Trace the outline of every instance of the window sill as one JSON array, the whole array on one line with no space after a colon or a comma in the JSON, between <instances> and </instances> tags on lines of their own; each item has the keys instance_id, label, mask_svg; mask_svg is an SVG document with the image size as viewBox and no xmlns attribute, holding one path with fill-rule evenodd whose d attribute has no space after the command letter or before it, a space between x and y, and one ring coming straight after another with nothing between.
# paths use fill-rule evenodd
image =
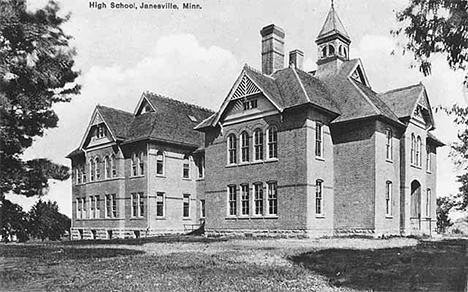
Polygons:
<instances>
[{"instance_id":1,"label":"window sill","mask_svg":"<svg viewBox=\"0 0 468 292\"><path fill-rule=\"evenodd\" d=\"M264 161L266 163L278 162L278 158L270 158Z\"/></svg>"},{"instance_id":2,"label":"window sill","mask_svg":"<svg viewBox=\"0 0 468 292\"><path fill-rule=\"evenodd\" d=\"M189 221L193 219L189 217L188 217L183 217L182 220L185 221Z\"/></svg>"},{"instance_id":3,"label":"window sill","mask_svg":"<svg viewBox=\"0 0 468 292\"><path fill-rule=\"evenodd\" d=\"M190 178L182 178L182 180L187 181L192 181L192 179Z\"/></svg>"},{"instance_id":4,"label":"window sill","mask_svg":"<svg viewBox=\"0 0 468 292\"><path fill-rule=\"evenodd\" d=\"M236 167L239 165L235 164L228 164L224 167L229 168Z\"/></svg>"},{"instance_id":5,"label":"window sill","mask_svg":"<svg viewBox=\"0 0 468 292\"><path fill-rule=\"evenodd\" d=\"M225 217L225 220L256 220L273 219L277 219L280 217L277 215L266 215L262 216L257 215L256 217L255 215L249 216L243 215L241 216L229 216Z\"/></svg>"},{"instance_id":6,"label":"window sill","mask_svg":"<svg viewBox=\"0 0 468 292\"><path fill-rule=\"evenodd\" d=\"M204 181L205 180L204 176L203 178L197 178L196 181Z\"/></svg>"},{"instance_id":7,"label":"window sill","mask_svg":"<svg viewBox=\"0 0 468 292\"><path fill-rule=\"evenodd\" d=\"M166 220L166 217L164 216L158 216L154 219L159 220Z\"/></svg>"},{"instance_id":8,"label":"window sill","mask_svg":"<svg viewBox=\"0 0 468 292\"><path fill-rule=\"evenodd\" d=\"M132 217L130 218L131 222L133 220L143 220L147 218L144 217Z\"/></svg>"},{"instance_id":9,"label":"window sill","mask_svg":"<svg viewBox=\"0 0 468 292\"><path fill-rule=\"evenodd\" d=\"M394 216L392 215L386 215L385 218L388 219L394 219Z\"/></svg>"},{"instance_id":10,"label":"window sill","mask_svg":"<svg viewBox=\"0 0 468 292\"><path fill-rule=\"evenodd\" d=\"M323 214L316 214L316 216L315 217L319 219L325 219L325 215Z\"/></svg>"},{"instance_id":11,"label":"window sill","mask_svg":"<svg viewBox=\"0 0 468 292\"><path fill-rule=\"evenodd\" d=\"M411 167L417 169L421 170L422 168L422 167L417 165L411 164Z\"/></svg>"},{"instance_id":12,"label":"window sill","mask_svg":"<svg viewBox=\"0 0 468 292\"><path fill-rule=\"evenodd\" d=\"M162 174L156 174L156 177L162 178L166 178L166 176Z\"/></svg>"},{"instance_id":13,"label":"window sill","mask_svg":"<svg viewBox=\"0 0 468 292\"><path fill-rule=\"evenodd\" d=\"M321 161L325 161L325 158L320 156L316 156L316 158L315 156L316 160Z\"/></svg>"},{"instance_id":14,"label":"window sill","mask_svg":"<svg viewBox=\"0 0 468 292\"><path fill-rule=\"evenodd\" d=\"M387 159L386 158L386 162L391 163L393 163L393 160Z\"/></svg>"},{"instance_id":15,"label":"window sill","mask_svg":"<svg viewBox=\"0 0 468 292\"><path fill-rule=\"evenodd\" d=\"M427 175L428 174L432 174L432 171L428 171L426 170Z\"/></svg>"},{"instance_id":16,"label":"window sill","mask_svg":"<svg viewBox=\"0 0 468 292\"><path fill-rule=\"evenodd\" d=\"M144 178L146 176L144 175L139 175L135 176L130 176L130 179Z\"/></svg>"}]
</instances>

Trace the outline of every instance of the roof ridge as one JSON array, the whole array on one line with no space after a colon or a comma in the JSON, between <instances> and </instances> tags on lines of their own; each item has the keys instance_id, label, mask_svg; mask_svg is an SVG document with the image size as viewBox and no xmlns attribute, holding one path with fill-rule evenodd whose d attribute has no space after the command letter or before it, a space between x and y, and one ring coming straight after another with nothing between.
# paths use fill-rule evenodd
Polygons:
<instances>
[{"instance_id":1,"label":"roof ridge","mask_svg":"<svg viewBox=\"0 0 468 292\"><path fill-rule=\"evenodd\" d=\"M179 103L187 106L196 108L201 110L206 111L213 113L216 112L212 110L201 106L199 105L190 103L172 98L155 93L153 92L147 91L143 94L156 97Z\"/></svg>"},{"instance_id":2,"label":"roof ridge","mask_svg":"<svg viewBox=\"0 0 468 292\"><path fill-rule=\"evenodd\" d=\"M419 86L423 86L423 84L422 83L418 83L416 84L415 84L399 88L393 89L385 92L379 93L377 94L381 95L388 94L388 93L392 93L408 89L413 88Z\"/></svg>"},{"instance_id":3,"label":"roof ridge","mask_svg":"<svg viewBox=\"0 0 468 292\"><path fill-rule=\"evenodd\" d=\"M99 107L104 108L111 109L117 111L123 112L124 113L133 115L133 114L124 110L111 107L107 106L104 106L99 104L95 107L97 108L101 108Z\"/></svg>"},{"instance_id":4,"label":"roof ridge","mask_svg":"<svg viewBox=\"0 0 468 292\"><path fill-rule=\"evenodd\" d=\"M265 74L258 69L255 68L251 66L246 63L245 62L244 68L246 68L256 73L261 74L261 75L272 79L275 80L272 76L268 75ZM277 71L279 71L278 69Z\"/></svg>"},{"instance_id":5,"label":"roof ridge","mask_svg":"<svg viewBox=\"0 0 468 292\"><path fill-rule=\"evenodd\" d=\"M295 78L296 78L298 83L299 83L304 95L309 103L311 103L311 100L306 90L304 85L297 72L295 66L293 66L289 68L293 71Z\"/></svg>"}]
</instances>

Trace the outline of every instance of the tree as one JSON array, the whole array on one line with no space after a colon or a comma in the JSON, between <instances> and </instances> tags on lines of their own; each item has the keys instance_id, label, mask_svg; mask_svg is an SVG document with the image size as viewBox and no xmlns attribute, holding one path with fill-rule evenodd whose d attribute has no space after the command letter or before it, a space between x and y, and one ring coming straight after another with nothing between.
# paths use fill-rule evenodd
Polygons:
<instances>
[{"instance_id":1,"label":"tree","mask_svg":"<svg viewBox=\"0 0 468 292\"><path fill-rule=\"evenodd\" d=\"M27 214L23 211L21 206L15 204L8 200L3 200L5 201L0 202L0 234L4 242L8 242L15 235L20 242L27 241L29 237L27 231Z\"/></svg>"},{"instance_id":2,"label":"tree","mask_svg":"<svg viewBox=\"0 0 468 292\"><path fill-rule=\"evenodd\" d=\"M65 17L58 16L59 6L52 0L45 8L32 12L26 11L26 0L0 0L0 150L0 159L1 163L0 172L0 201L4 198L5 193L10 192L27 196L44 195L48 187L48 179L66 180L69 176L69 167L58 165L46 159L36 159L25 162L21 157L25 150L32 145L34 139L43 135L45 130L56 127L58 118L52 107L55 103L70 101L70 95L79 93L80 86L73 83L79 73L73 68L75 51L69 47L70 36L64 33L61 26L69 19L69 15Z\"/></svg>"},{"instance_id":3,"label":"tree","mask_svg":"<svg viewBox=\"0 0 468 292\"><path fill-rule=\"evenodd\" d=\"M437 216L437 226L439 233L444 233L448 227L452 226L453 224L450 219L449 216L450 210L454 207L455 203L454 199L451 197L446 196L448 197L438 197L437 200L437 208L436 212Z\"/></svg>"},{"instance_id":4,"label":"tree","mask_svg":"<svg viewBox=\"0 0 468 292\"><path fill-rule=\"evenodd\" d=\"M29 213L29 232L32 237L40 238L42 240L48 239L51 240L59 240L70 228L71 224L71 220L65 215L60 213L57 202L49 201L45 202L40 199L31 209Z\"/></svg>"}]
</instances>

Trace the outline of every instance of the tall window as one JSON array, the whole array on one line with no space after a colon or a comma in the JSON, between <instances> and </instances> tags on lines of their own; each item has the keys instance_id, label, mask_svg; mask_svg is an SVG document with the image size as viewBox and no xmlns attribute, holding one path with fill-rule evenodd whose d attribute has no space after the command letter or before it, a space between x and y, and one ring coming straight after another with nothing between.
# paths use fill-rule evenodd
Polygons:
<instances>
[{"instance_id":1,"label":"tall window","mask_svg":"<svg viewBox=\"0 0 468 292\"><path fill-rule=\"evenodd\" d=\"M263 191L263 184L259 183L255 184L254 185L254 199L255 215L263 215L264 211L263 202L264 198Z\"/></svg>"},{"instance_id":2,"label":"tall window","mask_svg":"<svg viewBox=\"0 0 468 292\"><path fill-rule=\"evenodd\" d=\"M138 194L136 193L132 193L131 196L131 201L132 209L131 216L133 217L137 217L138 215Z\"/></svg>"},{"instance_id":3,"label":"tall window","mask_svg":"<svg viewBox=\"0 0 468 292\"><path fill-rule=\"evenodd\" d=\"M316 123L316 129L315 134L316 137L315 142L316 140L315 147L315 151L316 157L323 157L323 125L319 123Z\"/></svg>"},{"instance_id":4,"label":"tall window","mask_svg":"<svg viewBox=\"0 0 468 292\"><path fill-rule=\"evenodd\" d=\"M411 164L415 164L416 163L415 156L416 139L414 133L412 133L411 136Z\"/></svg>"},{"instance_id":5,"label":"tall window","mask_svg":"<svg viewBox=\"0 0 468 292\"><path fill-rule=\"evenodd\" d=\"M249 160L249 147L250 149L249 140L249 136L247 132L242 132L241 137L241 162L248 162Z\"/></svg>"},{"instance_id":6,"label":"tall window","mask_svg":"<svg viewBox=\"0 0 468 292\"><path fill-rule=\"evenodd\" d=\"M323 203L324 205L323 196L323 181L321 180L317 180L316 183L316 215L323 215Z\"/></svg>"},{"instance_id":7,"label":"tall window","mask_svg":"<svg viewBox=\"0 0 468 292\"><path fill-rule=\"evenodd\" d=\"M275 126L273 126L268 129L268 159L277 158L277 141L278 143L277 136L277 127Z\"/></svg>"},{"instance_id":8,"label":"tall window","mask_svg":"<svg viewBox=\"0 0 468 292\"><path fill-rule=\"evenodd\" d=\"M83 167L80 165L79 165L76 170L77 180L77 184L81 184L82 180L83 172Z\"/></svg>"},{"instance_id":9,"label":"tall window","mask_svg":"<svg viewBox=\"0 0 468 292\"><path fill-rule=\"evenodd\" d=\"M112 217L117 217L117 206L116 195L114 194L111 195L112 203Z\"/></svg>"},{"instance_id":10,"label":"tall window","mask_svg":"<svg viewBox=\"0 0 468 292\"><path fill-rule=\"evenodd\" d=\"M95 197L95 205L94 207L95 213L94 217L96 218L100 218L100 197L101 196L97 195Z\"/></svg>"},{"instance_id":11,"label":"tall window","mask_svg":"<svg viewBox=\"0 0 468 292\"><path fill-rule=\"evenodd\" d=\"M82 169L82 182L85 183L86 183L87 179L87 177L86 173L87 169L86 162Z\"/></svg>"},{"instance_id":12,"label":"tall window","mask_svg":"<svg viewBox=\"0 0 468 292\"><path fill-rule=\"evenodd\" d=\"M233 134L232 134L228 136L228 164L233 164L237 163L237 140L235 135Z\"/></svg>"},{"instance_id":13,"label":"tall window","mask_svg":"<svg viewBox=\"0 0 468 292\"><path fill-rule=\"evenodd\" d=\"M256 129L254 133L254 159L258 161L259 160L263 160L263 131L260 129Z\"/></svg>"},{"instance_id":14,"label":"tall window","mask_svg":"<svg viewBox=\"0 0 468 292\"><path fill-rule=\"evenodd\" d=\"M157 153L156 160L156 174L161 176L164 175L164 155L162 151L158 151Z\"/></svg>"},{"instance_id":15,"label":"tall window","mask_svg":"<svg viewBox=\"0 0 468 292\"><path fill-rule=\"evenodd\" d=\"M101 124L97 126L97 130L96 135L98 139L103 138L105 137L107 133L106 128L104 124Z\"/></svg>"},{"instance_id":16,"label":"tall window","mask_svg":"<svg viewBox=\"0 0 468 292\"><path fill-rule=\"evenodd\" d=\"M82 219L83 219L87 218L87 214L86 210L87 212L86 206L87 208L86 202L86 198L82 198Z\"/></svg>"},{"instance_id":17,"label":"tall window","mask_svg":"<svg viewBox=\"0 0 468 292\"><path fill-rule=\"evenodd\" d=\"M415 162L417 166L421 166L421 140L420 136L417 137L416 152L416 160Z\"/></svg>"},{"instance_id":18,"label":"tall window","mask_svg":"<svg viewBox=\"0 0 468 292\"><path fill-rule=\"evenodd\" d=\"M189 157L187 154L184 158L183 163L183 178L189 179L190 177L190 168Z\"/></svg>"},{"instance_id":19,"label":"tall window","mask_svg":"<svg viewBox=\"0 0 468 292\"><path fill-rule=\"evenodd\" d=\"M387 181L386 184L386 189L385 204L386 216L391 216L392 214L392 183L391 181Z\"/></svg>"},{"instance_id":20,"label":"tall window","mask_svg":"<svg viewBox=\"0 0 468 292\"><path fill-rule=\"evenodd\" d=\"M237 194L236 187L235 185L231 185L229 186L228 187L228 199L229 211L229 215L237 215Z\"/></svg>"},{"instance_id":21,"label":"tall window","mask_svg":"<svg viewBox=\"0 0 468 292\"><path fill-rule=\"evenodd\" d=\"M107 179L111 178L111 167L112 167L110 158L108 157L110 156L106 156L104 160L105 168L105 179Z\"/></svg>"},{"instance_id":22,"label":"tall window","mask_svg":"<svg viewBox=\"0 0 468 292\"><path fill-rule=\"evenodd\" d=\"M156 204L156 216L159 217L164 217L165 209L165 197L164 193L159 192L157 193Z\"/></svg>"},{"instance_id":23,"label":"tall window","mask_svg":"<svg viewBox=\"0 0 468 292\"><path fill-rule=\"evenodd\" d=\"M94 159L91 159L90 162L90 180L91 182L94 181L95 177L95 163Z\"/></svg>"},{"instance_id":24,"label":"tall window","mask_svg":"<svg viewBox=\"0 0 468 292\"><path fill-rule=\"evenodd\" d=\"M76 199L76 203L75 201L76 207L76 217L77 219L81 219L81 199Z\"/></svg>"},{"instance_id":25,"label":"tall window","mask_svg":"<svg viewBox=\"0 0 468 292\"><path fill-rule=\"evenodd\" d=\"M117 217L117 208L116 195L114 194L109 194L105 196L105 202L106 212L105 217L108 218L113 218Z\"/></svg>"},{"instance_id":26,"label":"tall window","mask_svg":"<svg viewBox=\"0 0 468 292\"><path fill-rule=\"evenodd\" d=\"M203 155L199 155L198 162L198 176L199 178L203 178L204 176L205 158L203 154L202 154Z\"/></svg>"},{"instance_id":27,"label":"tall window","mask_svg":"<svg viewBox=\"0 0 468 292\"><path fill-rule=\"evenodd\" d=\"M268 193L268 214L271 215L277 215L278 211L277 192L277 182L269 182L267 183Z\"/></svg>"},{"instance_id":28,"label":"tall window","mask_svg":"<svg viewBox=\"0 0 468 292\"><path fill-rule=\"evenodd\" d=\"M97 180L99 180L101 176L100 173L100 166L101 162L99 157L96 157L95 165L96 179Z\"/></svg>"},{"instance_id":29,"label":"tall window","mask_svg":"<svg viewBox=\"0 0 468 292\"><path fill-rule=\"evenodd\" d=\"M392 131L390 129L386 129L386 159L388 160L392 160Z\"/></svg>"},{"instance_id":30,"label":"tall window","mask_svg":"<svg viewBox=\"0 0 468 292\"><path fill-rule=\"evenodd\" d=\"M183 217L186 218L190 217L190 195L188 194L184 194L183 197Z\"/></svg>"},{"instance_id":31,"label":"tall window","mask_svg":"<svg viewBox=\"0 0 468 292\"><path fill-rule=\"evenodd\" d=\"M431 150L429 145L426 145L426 170L427 172L431 172Z\"/></svg>"},{"instance_id":32,"label":"tall window","mask_svg":"<svg viewBox=\"0 0 468 292\"><path fill-rule=\"evenodd\" d=\"M146 156L145 152L140 152L138 156L139 168L139 175L144 175L145 173L145 160Z\"/></svg>"},{"instance_id":33,"label":"tall window","mask_svg":"<svg viewBox=\"0 0 468 292\"><path fill-rule=\"evenodd\" d=\"M131 216L134 217L140 217L144 216L144 197L142 192L138 192L140 193L132 193L131 196L132 211Z\"/></svg>"},{"instance_id":34,"label":"tall window","mask_svg":"<svg viewBox=\"0 0 468 292\"><path fill-rule=\"evenodd\" d=\"M112 177L117 177L117 171L116 160L115 155L112 155L111 158L111 165L112 173Z\"/></svg>"},{"instance_id":35,"label":"tall window","mask_svg":"<svg viewBox=\"0 0 468 292\"><path fill-rule=\"evenodd\" d=\"M241 185L241 215L249 215L249 203L250 199L249 192L249 185L247 184L243 184L245 185Z\"/></svg>"},{"instance_id":36,"label":"tall window","mask_svg":"<svg viewBox=\"0 0 468 292\"><path fill-rule=\"evenodd\" d=\"M95 218L95 198L94 196L90 196L89 200L89 204L90 212L89 216L91 219Z\"/></svg>"},{"instance_id":37,"label":"tall window","mask_svg":"<svg viewBox=\"0 0 468 292\"><path fill-rule=\"evenodd\" d=\"M132 153L131 164L131 171L132 176L137 176L138 174L137 164L138 164L137 160L137 156L136 153Z\"/></svg>"},{"instance_id":38,"label":"tall window","mask_svg":"<svg viewBox=\"0 0 468 292\"><path fill-rule=\"evenodd\" d=\"M431 217L431 206L432 198L431 189L427 189L426 206L426 217Z\"/></svg>"},{"instance_id":39,"label":"tall window","mask_svg":"<svg viewBox=\"0 0 468 292\"><path fill-rule=\"evenodd\" d=\"M203 199L204 200L200 200L200 218L205 218L205 200Z\"/></svg>"}]
</instances>

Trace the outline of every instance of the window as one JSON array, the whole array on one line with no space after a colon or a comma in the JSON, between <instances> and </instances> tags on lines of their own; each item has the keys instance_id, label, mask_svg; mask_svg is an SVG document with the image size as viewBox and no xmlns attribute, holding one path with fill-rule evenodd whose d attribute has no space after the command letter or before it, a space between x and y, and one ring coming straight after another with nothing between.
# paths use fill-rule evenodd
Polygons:
<instances>
[{"instance_id":1,"label":"window","mask_svg":"<svg viewBox=\"0 0 468 292\"><path fill-rule=\"evenodd\" d=\"M95 165L96 179L97 180L101 179L100 178L100 163L101 165L99 157L96 157Z\"/></svg>"},{"instance_id":2,"label":"window","mask_svg":"<svg viewBox=\"0 0 468 292\"><path fill-rule=\"evenodd\" d=\"M110 156L106 156L104 160L105 168L105 179L107 179L111 178L111 161L109 157Z\"/></svg>"},{"instance_id":3,"label":"window","mask_svg":"<svg viewBox=\"0 0 468 292\"><path fill-rule=\"evenodd\" d=\"M187 154L184 158L183 163L183 178L188 179L190 178L190 168L189 157Z\"/></svg>"},{"instance_id":4,"label":"window","mask_svg":"<svg viewBox=\"0 0 468 292\"><path fill-rule=\"evenodd\" d=\"M421 166L421 140L420 136L417 137L416 152L416 159L415 163L417 166Z\"/></svg>"},{"instance_id":5,"label":"window","mask_svg":"<svg viewBox=\"0 0 468 292\"><path fill-rule=\"evenodd\" d=\"M328 44L328 51L330 52L328 52L330 56L335 54L335 50L334 46L330 44L329 46Z\"/></svg>"},{"instance_id":6,"label":"window","mask_svg":"<svg viewBox=\"0 0 468 292\"><path fill-rule=\"evenodd\" d=\"M389 129L387 129L386 132L386 159L388 160L392 160L392 131Z\"/></svg>"},{"instance_id":7,"label":"window","mask_svg":"<svg viewBox=\"0 0 468 292\"><path fill-rule=\"evenodd\" d=\"M410 152L411 158L411 164L415 164L415 153L416 141L414 133L412 133L411 138L411 154Z\"/></svg>"},{"instance_id":8,"label":"window","mask_svg":"<svg viewBox=\"0 0 468 292\"><path fill-rule=\"evenodd\" d=\"M105 137L107 133L106 128L104 124L101 124L97 126L97 132L96 136L98 139L103 138Z\"/></svg>"},{"instance_id":9,"label":"window","mask_svg":"<svg viewBox=\"0 0 468 292\"><path fill-rule=\"evenodd\" d=\"M76 209L76 217L77 219L81 219L81 199L76 199L75 201L76 207L75 205Z\"/></svg>"},{"instance_id":10,"label":"window","mask_svg":"<svg viewBox=\"0 0 468 292\"><path fill-rule=\"evenodd\" d=\"M429 145L427 145L426 148L426 168L427 172L431 172L431 150Z\"/></svg>"},{"instance_id":11,"label":"window","mask_svg":"<svg viewBox=\"0 0 468 292\"><path fill-rule=\"evenodd\" d=\"M205 218L205 200L200 200L200 218Z\"/></svg>"},{"instance_id":12,"label":"window","mask_svg":"<svg viewBox=\"0 0 468 292\"><path fill-rule=\"evenodd\" d=\"M250 109L250 102L248 101L243 101L243 106L244 110L246 110Z\"/></svg>"},{"instance_id":13,"label":"window","mask_svg":"<svg viewBox=\"0 0 468 292\"><path fill-rule=\"evenodd\" d=\"M82 182L85 183L86 183L87 179L86 172L87 168L85 164L82 169Z\"/></svg>"},{"instance_id":14,"label":"window","mask_svg":"<svg viewBox=\"0 0 468 292\"><path fill-rule=\"evenodd\" d=\"M204 177L204 173L205 161L204 155L200 155L198 158L198 166L197 164L198 170L198 176L199 178L203 178Z\"/></svg>"},{"instance_id":15,"label":"window","mask_svg":"<svg viewBox=\"0 0 468 292\"><path fill-rule=\"evenodd\" d=\"M322 58L326 57L327 55L327 48L325 45L322 49Z\"/></svg>"},{"instance_id":16,"label":"window","mask_svg":"<svg viewBox=\"0 0 468 292\"><path fill-rule=\"evenodd\" d=\"M316 183L316 215L323 215L323 203L324 205L323 198L323 181L321 180L317 180Z\"/></svg>"},{"instance_id":17,"label":"window","mask_svg":"<svg viewBox=\"0 0 468 292\"><path fill-rule=\"evenodd\" d=\"M140 152L138 157L139 167L139 175L144 175L145 173L145 160L146 156L145 152Z\"/></svg>"},{"instance_id":18,"label":"window","mask_svg":"<svg viewBox=\"0 0 468 292\"><path fill-rule=\"evenodd\" d=\"M234 185L228 186L228 195L229 211L229 215L233 216L237 215L237 192L235 184Z\"/></svg>"},{"instance_id":19,"label":"window","mask_svg":"<svg viewBox=\"0 0 468 292\"><path fill-rule=\"evenodd\" d=\"M386 189L385 204L386 216L391 216L392 214L392 183L391 181L387 181L386 184Z\"/></svg>"},{"instance_id":20,"label":"window","mask_svg":"<svg viewBox=\"0 0 468 292\"><path fill-rule=\"evenodd\" d=\"M156 160L156 174L160 176L164 175L164 155L162 151L158 151L157 153Z\"/></svg>"},{"instance_id":21,"label":"window","mask_svg":"<svg viewBox=\"0 0 468 292\"><path fill-rule=\"evenodd\" d=\"M95 205L94 210L95 208L95 214L94 218L100 218L100 199L99 195L96 195L95 198Z\"/></svg>"},{"instance_id":22,"label":"window","mask_svg":"<svg viewBox=\"0 0 468 292\"><path fill-rule=\"evenodd\" d=\"M85 211L87 211L86 207L87 209L86 202L86 198L82 198L82 219L86 219L87 217L87 212Z\"/></svg>"},{"instance_id":23,"label":"window","mask_svg":"<svg viewBox=\"0 0 468 292\"><path fill-rule=\"evenodd\" d=\"M82 171L82 167L81 165L77 167L76 172L76 178L77 184L81 184L82 180L83 170Z\"/></svg>"},{"instance_id":24,"label":"window","mask_svg":"<svg viewBox=\"0 0 468 292\"><path fill-rule=\"evenodd\" d=\"M268 214L271 215L277 215L277 183L275 182L269 182L268 184L267 182L268 192Z\"/></svg>"},{"instance_id":25,"label":"window","mask_svg":"<svg viewBox=\"0 0 468 292\"><path fill-rule=\"evenodd\" d=\"M322 124L318 123L316 123L316 134L315 153L316 157L323 157L323 128Z\"/></svg>"},{"instance_id":26,"label":"window","mask_svg":"<svg viewBox=\"0 0 468 292\"><path fill-rule=\"evenodd\" d=\"M237 140L234 134L232 134L228 136L228 164L233 164L237 163Z\"/></svg>"},{"instance_id":27,"label":"window","mask_svg":"<svg viewBox=\"0 0 468 292\"><path fill-rule=\"evenodd\" d=\"M89 199L90 202L89 203L90 209L89 216L91 219L95 218L95 197L93 196L92 195Z\"/></svg>"},{"instance_id":28,"label":"window","mask_svg":"<svg viewBox=\"0 0 468 292\"><path fill-rule=\"evenodd\" d=\"M256 129L254 133L254 158L256 161L263 160L263 131L260 129Z\"/></svg>"},{"instance_id":29,"label":"window","mask_svg":"<svg viewBox=\"0 0 468 292\"><path fill-rule=\"evenodd\" d=\"M105 216L107 218L113 218L117 217L117 213L116 196L115 194L109 194L105 196L105 207L106 205L105 213L106 211Z\"/></svg>"},{"instance_id":30,"label":"window","mask_svg":"<svg viewBox=\"0 0 468 292\"><path fill-rule=\"evenodd\" d=\"M241 162L248 162L249 160L249 146L250 148L249 141L249 136L247 132L243 132L241 135Z\"/></svg>"},{"instance_id":31,"label":"window","mask_svg":"<svg viewBox=\"0 0 468 292\"><path fill-rule=\"evenodd\" d=\"M431 204L432 198L431 189L427 189L426 207L426 217L431 217Z\"/></svg>"},{"instance_id":32,"label":"window","mask_svg":"<svg viewBox=\"0 0 468 292\"><path fill-rule=\"evenodd\" d=\"M273 126L269 128L268 133L268 158L271 159L277 158L277 130L276 126Z\"/></svg>"},{"instance_id":33,"label":"window","mask_svg":"<svg viewBox=\"0 0 468 292\"><path fill-rule=\"evenodd\" d=\"M136 153L134 153L132 154L131 163L131 167L132 171L131 175L133 176L137 176L138 175L137 164L138 164L137 161L137 157Z\"/></svg>"},{"instance_id":34,"label":"window","mask_svg":"<svg viewBox=\"0 0 468 292\"><path fill-rule=\"evenodd\" d=\"M186 218L190 217L190 195L188 194L184 194L183 197L183 217Z\"/></svg>"},{"instance_id":35,"label":"window","mask_svg":"<svg viewBox=\"0 0 468 292\"><path fill-rule=\"evenodd\" d=\"M156 216L159 217L164 217L165 209L165 197L164 193L157 192L156 205Z\"/></svg>"},{"instance_id":36,"label":"window","mask_svg":"<svg viewBox=\"0 0 468 292\"><path fill-rule=\"evenodd\" d=\"M131 196L131 201L132 209L131 216L134 217L140 217L144 216L144 200L143 193L141 192L137 193L132 193Z\"/></svg>"},{"instance_id":37,"label":"window","mask_svg":"<svg viewBox=\"0 0 468 292\"><path fill-rule=\"evenodd\" d=\"M91 182L94 181L95 175L95 162L92 158L90 161L90 180Z\"/></svg>"},{"instance_id":38,"label":"window","mask_svg":"<svg viewBox=\"0 0 468 292\"><path fill-rule=\"evenodd\" d=\"M254 99L249 101L247 100L243 101L243 106L244 110L248 110L250 109L257 108L257 101L258 100Z\"/></svg>"},{"instance_id":39,"label":"window","mask_svg":"<svg viewBox=\"0 0 468 292\"><path fill-rule=\"evenodd\" d=\"M253 110L253 108L257 108L257 99L254 99L250 101L250 106Z\"/></svg>"},{"instance_id":40,"label":"window","mask_svg":"<svg viewBox=\"0 0 468 292\"><path fill-rule=\"evenodd\" d=\"M112 173L112 177L117 177L117 173L116 160L115 155L112 155L111 158L111 165Z\"/></svg>"},{"instance_id":41,"label":"window","mask_svg":"<svg viewBox=\"0 0 468 292\"><path fill-rule=\"evenodd\" d=\"M254 185L254 199L255 215L263 215L264 212L263 203L264 198L263 193L263 184L259 183L255 184Z\"/></svg>"},{"instance_id":42,"label":"window","mask_svg":"<svg viewBox=\"0 0 468 292\"><path fill-rule=\"evenodd\" d=\"M249 194L249 185L247 184L243 184L245 185L241 185L241 215L249 215L249 199L250 201Z\"/></svg>"}]
</instances>

